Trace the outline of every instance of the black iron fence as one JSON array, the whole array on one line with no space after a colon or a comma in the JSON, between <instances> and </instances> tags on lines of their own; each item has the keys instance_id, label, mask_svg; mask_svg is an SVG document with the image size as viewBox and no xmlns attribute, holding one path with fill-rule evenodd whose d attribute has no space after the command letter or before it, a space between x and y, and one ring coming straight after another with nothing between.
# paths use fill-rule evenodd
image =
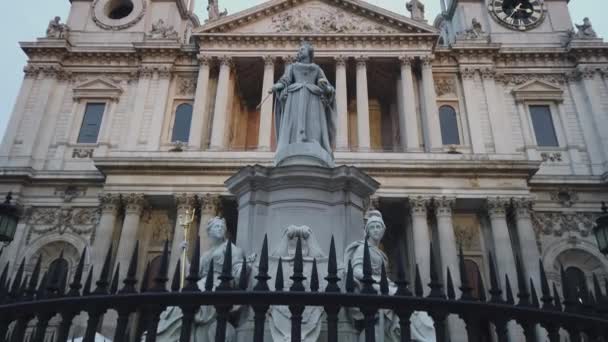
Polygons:
<instances>
[{"instance_id":1,"label":"black iron fence","mask_svg":"<svg viewBox=\"0 0 608 342\"><path fill-rule=\"evenodd\" d=\"M269 285L268 245L265 238L258 262L255 284L249 285L245 260L239 277L233 277L231 244L227 244L219 285L214 287L214 277L208 277L204 289L199 289L200 273L200 241L196 241L185 285L181 289L179 264L168 289L169 251L166 243L161 259L159 271L152 275L147 268L143 279L153 278L153 285L148 289L145 281L137 288L138 247L136 246L123 284L119 290L118 272L111 276L111 249L107 255L98 280L93 286L93 269L89 270L83 286L85 249L69 285L66 273L57 269L42 275L40 258L30 276L26 276L23 261L13 279L8 279L8 264L0 277L0 341L18 342L25 341L41 342L47 340L62 342L69 341L74 318L85 312L88 317L83 341L92 342L103 317L111 309L118 313L113 341L124 342L131 340L155 342L161 312L168 307L179 307L183 313L180 342L190 342L195 313L203 306L214 306L218 315L215 341L224 342L231 308L237 305L250 307L254 313L254 341L263 341L268 309L274 305L288 306L291 313L291 341L299 341L304 308L313 306L325 308L328 341L338 341L338 316L341 310L357 307L364 316L362 328L367 342L374 341L377 315L380 309L392 310L400 319L401 341L410 341L410 316L416 311L425 311L433 318L438 342L449 341L446 322L449 315L457 315L465 322L468 341L477 342L486 341L488 328L499 342L508 342L508 323L513 320L522 327L526 342L537 341L538 326L544 328L550 341L560 341L560 334L568 336L570 341L608 341L608 279L603 290L599 279L594 276L592 289L562 272L562 291L548 281L541 262L540 293L532 280L526 280L519 259L517 263L517 302L507 275L504 290L490 254L490 287L487 292L480 273L477 278L481 288L478 296L473 296L473 290L465 275L464 258L460 252L461 295L457 298L450 270L445 274L446 284L442 284L431 252L430 293L425 296L418 268L411 291L406 271L401 262L397 268L396 293L389 295L389 281L383 268L379 283L374 280L368 246L364 250L362 279L355 280L350 262L344 280L340 279L333 238L330 247L325 289L320 289L319 274L314 266L306 289L301 245L298 241L293 264L292 286L284 291L283 270L280 261L274 281L275 290L271 291ZM59 322L56 326L48 327L51 319Z\"/></svg>"}]
</instances>

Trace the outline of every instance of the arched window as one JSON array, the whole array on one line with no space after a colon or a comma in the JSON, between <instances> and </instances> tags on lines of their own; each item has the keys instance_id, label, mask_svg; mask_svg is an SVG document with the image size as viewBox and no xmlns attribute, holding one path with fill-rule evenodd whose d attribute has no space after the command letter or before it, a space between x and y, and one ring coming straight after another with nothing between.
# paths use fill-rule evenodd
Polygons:
<instances>
[{"instance_id":1,"label":"arched window","mask_svg":"<svg viewBox=\"0 0 608 342\"><path fill-rule=\"evenodd\" d=\"M439 112L442 140L443 145L460 145L459 128L458 130L457 115L455 110L453 107L446 105L440 107Z\"/></svg>"},{"instance_id":2,"label":"arched window","mask_svg":"<svg viewBox=\"0 0 608 342\"><path fill-rule=\"evenodd\" d=\"M192 104L184 103L177 106L175 113L171 142L188 142L189 140L190 131L192 116L193 109Z\"/></svg>"},{"instance_id":3,"label":"arched window","mask_svg":"<svg viewBox=\"0 0 608 342\"><path fill-rule=\"evenodd\" d=\"M148 278L146 279L142 279L142 281L146 282L146 284L148 289L152 288L155 284L155 280L160 270L162 257L160 255L155 257L150 261L149 265L149 269Z\"/></svg>"},{"instance_id":4,"label":"arched window","mask_svg":"<svg viewBox=\"0 0 608 342\"><path fill-rule=\"evenodd\" d=\"M49 275L55 275L57 276L47 280L55 283L51 285L58 287L61 294L65 291L68 273L69 265L66 259L62 258L57 258L50 264L47 273Z\"/></svg>"},{"instance_id":5,"label":"arched window","mask_svg":"<svg viewBox=\"0 0 608 342\"><path fill-rule=\"evenodd\" d=\"M584 273L581 269L577 267L571 266L566 269L566 275L569 280L572 281L572 284L575 284L578 290L587 292L588 290L586 277Z\"/></svg>"}]
</instances>

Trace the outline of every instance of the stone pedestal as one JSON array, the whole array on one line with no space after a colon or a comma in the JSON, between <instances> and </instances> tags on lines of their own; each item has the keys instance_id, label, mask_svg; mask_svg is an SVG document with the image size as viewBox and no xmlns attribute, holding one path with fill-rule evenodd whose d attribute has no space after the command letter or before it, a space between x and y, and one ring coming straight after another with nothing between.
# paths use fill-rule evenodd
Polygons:
<instances>
[{"instance_id":1,"label":"stone pedestal","mask_svg":"<svg viewBox=\"0 0 608 342\"><path fill-rule=\"evenodd\" d=\"M259 253L265 233L267 234L270 249L280 241L283 230L290 225L305 225L311 228L325 254L329 254L330 238L334 235L338 256L338 260L342 260L342 254L348 244L363 237L364 201L378 189L379 183L355 167L343 166L332 168L304 165L292 165L280 167L265 167L257 165L245 167L226 181L226 185L229 191L236 195L239 207L237 245L243 249L246 254Z\"/></svg>"}]
</instances>

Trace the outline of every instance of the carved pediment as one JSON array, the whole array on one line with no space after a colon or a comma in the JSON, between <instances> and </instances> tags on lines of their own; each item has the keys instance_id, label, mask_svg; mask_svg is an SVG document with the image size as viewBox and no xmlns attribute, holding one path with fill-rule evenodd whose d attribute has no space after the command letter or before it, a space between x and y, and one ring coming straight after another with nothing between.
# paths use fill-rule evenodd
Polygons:
<instances>
[{"instance_id":1,"label":"carved pediment","mask_svg":"<svg viewBox=\"0 0 608 342\"><path fill-rule=\"evenodd\" d=\"M104 99L117 100L123 92L123 89L109 80L101 78L96 78L91 80L86 81L74 87L73 92L73 96L75 100L79 100L84 98L91 99Z\"/></svg>"},{"instance_id":2,"label":"carved pediment","mask_svg":"<svg viewBox=\"0 0 608 342\"><path fill-rule=\"evenodd\" d=\"M198 33L226 33L249 34L387 34L410 33L437 33L436 29L428 25L374 6L358 0L343 0L339 1L321 0L304 0L296 2L285 0L273 0L245 11L234 14L209 23L200 28Z\"/></svg>"},{"instance_id":3,"label":"carved pediment","mask_svg":"<svg viewBox=\"0 0 608 342\"><path fill-rule=\"evenodd\" d=\"M560 102L563 101L563 95L564 91L558 86L542 80L531 80L513 89L513 93L517 101L526 101L543 100Z\"/></svg>"}]
</instances>

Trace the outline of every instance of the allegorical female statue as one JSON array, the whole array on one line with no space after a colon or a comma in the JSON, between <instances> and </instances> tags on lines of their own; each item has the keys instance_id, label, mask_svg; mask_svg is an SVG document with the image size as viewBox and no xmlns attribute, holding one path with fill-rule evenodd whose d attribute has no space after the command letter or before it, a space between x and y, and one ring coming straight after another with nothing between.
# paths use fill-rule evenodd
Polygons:
<instances>
[{"instance_id":1,"label":"allegorical female statue","mask_svg":"<svg viewBox=\"0 0 608 342\"><path fill-rule=\"evenodd\" d=\"M372 268L372 276L376 283L374 286L378 292L381 274L382 264L384 263L386 269L390 268L387 255L380 249L379 245L385 233L386 229L381 213L377 210L373 210L368 213L368 217L365 227L365 233L368 238L368 243ZM391 310L380 310L376 331L376 341L400 341L401 334L399 324L399 319ZM411 340L423 342L429 341L435 341L435 337L433 321L426 313L416 312L411 317ZM352 264L354 277L359 286L361 281L364 277L363 271L364 239L353 243L346 248L345 255L345 264L350 260ZM353 320L360 320L364 318L359 310L350 310L350 315ZM392 282L389 286L389 294L393 295L397 290L396 286ZM360 340L364 341L365 335L363 331L360 336ZM384 333L384 339L380 335Z\"/></svg>"},{"instance_id":2,"label":"allegorical female statue","mask_svg":"<svg viewBox=\"0 0 608 342\"><path fill-rule=\"evenodd\" d=\"M271 92L276 93L275 118L275 124L277 135L277 156L281 156L290 144L309 144L318 145L333 162L332 145L335 138L335 124L334 111L335 89L330 84L321 68L313 62L314 58L314 49L311 44L303 42L298 52L296 62L287 66L284 74L276 84L272 87ZM305 149L311 149L309 145Z\"/></svg>"},{"instance_id":3,"label":"allegorical female statue","mask_svg":"<svg viewBox=\"0 0 608 342\"><path fill-rule=\"evenodd\" d=\"M207 233L211 246L209 250L203 254L200 260L201 265L201 269L200 273L202 277L198 284L200 289L204 289L207 277L212 276L214 279L214 288L219 285L220 281L218 277L221 274L224 261L224 255L228 243L232 244L232 273L234 278L238 279L242 267L243 253L241 249L231 243L227 236L226 222L223 218L215 217L208 222L207 227ZM175 342L179 341L182 321L182 314L180 309L176 307L170 307L161 316L157 332L157 341L162 342ZM195 317L192 340L195 341L215 341L216 316L215 307L203 306L199 310ZM228 323L226 341L235 341L235 332L233 326ZM209 274L211 261L214 264L213 274Z\"/></svg>"}]
</instances>

